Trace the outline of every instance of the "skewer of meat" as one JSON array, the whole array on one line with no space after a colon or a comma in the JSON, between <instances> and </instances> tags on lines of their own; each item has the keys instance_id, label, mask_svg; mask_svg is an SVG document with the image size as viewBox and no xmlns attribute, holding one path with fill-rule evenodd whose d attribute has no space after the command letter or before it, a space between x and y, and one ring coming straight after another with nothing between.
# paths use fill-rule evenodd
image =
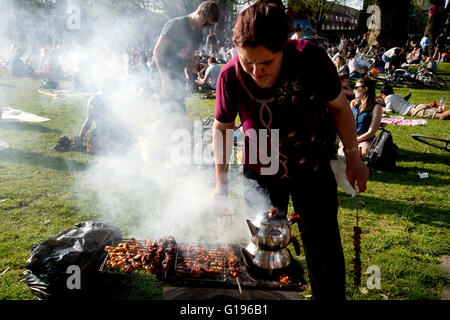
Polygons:
<instances>
[{"instance_id":1,"label":"skewer of meat","mask_svg":"<svg viewBox=\"0 0 450 320\"><path fill-rule=\"evenodd\" d=\"M359 286L361 282L361 271L362 271L360 254L361 252L361 235L362 231L360 227L358 226L359 220L358 209L359 205L358 201L359 189L357 182L355 182L356 192L357 190L356 199L356 225L353 229L354 232L353 237L353 241L355 254L355 258L353 259L354 265L354 285Z\"/></svg>"}]
</instances>

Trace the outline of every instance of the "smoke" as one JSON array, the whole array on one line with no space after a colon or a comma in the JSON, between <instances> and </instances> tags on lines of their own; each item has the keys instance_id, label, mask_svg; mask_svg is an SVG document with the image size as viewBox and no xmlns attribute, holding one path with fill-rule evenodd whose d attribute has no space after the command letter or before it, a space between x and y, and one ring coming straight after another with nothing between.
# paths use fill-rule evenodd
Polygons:
<instances>
[{"instance_id":1,"label":"smoke","mask_svg":"<svg viewBox=\"0 0 450 320\"><path fill-rule=\"evenodd\" d=\"M210 163L180 162L187 153L185 160L192 160L196 143L189 126L174 113L155 120L151 115L149 102L152 91L158 88L161 80L154 74L145 79L146 89L142 90L142 78L130 76L128 66L130 55L127 51L132 47L139 51L151 52L168 15L149 13L138 15L132 10L107 5L108 1L58 1L46 11L45 19L34 17L16 2L11 0L2 0L1 17L4 22L0 31L1 60L6 60L12 54L11 47L21 47L25 49L23 60L31 59L35 70L39 69L42 49L46 47L55 55L63 71L72 81L68 85L92 94L97 94L103 100L104 108L100 117L108 120L116 140L123 140L120 147L113 150L110 154L94 156L85 171L77 172L74 191L80 195L82 201L89 201L99 219L112 222L123 228L125 235L141 239L153 239L170 235L182 242L218 242L222 241L245 242L250 240L245 220L269 208L266 198L255 190L254 202L248 212L243 199L244 183L242 176L236 170L229 172L230 199L227 205L232 216L220 220L211 205L211 199L215 186L215 176L214 165ZM19 17L28 17L30 21L25 28ZM193 140L179 142L185 132ZM83 119L86 115L86 109L82 108L78 118ZM202 154L209 154L207 149Z\"/></svg>"}]
</instances>

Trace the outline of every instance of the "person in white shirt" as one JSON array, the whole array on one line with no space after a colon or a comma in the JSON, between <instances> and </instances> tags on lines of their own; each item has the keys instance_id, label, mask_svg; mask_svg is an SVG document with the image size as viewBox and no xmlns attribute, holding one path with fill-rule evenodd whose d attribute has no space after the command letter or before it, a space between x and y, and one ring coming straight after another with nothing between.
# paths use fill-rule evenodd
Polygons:
<instances>
[{"instance_id":1,"label":"person in white shirt","mask_svg":"<svg viewBox=\"0 0 450 320\"><path fill-rule=\"evenodd\" d=\"M352 49L349 54L348 57L347 62L349 69L349 79L352 80L356 80L360 78L360 67L357 60L355 56L356 54L356 49Z\"/></svg>"},{"instance_id":2,"label":"person in white shirt","mask_svg":"<svg viewBox=\"0 0 450 320\"><path fill-rule=\"evenodd\" d=\"M426 33L422 39L421 38L420 45L422 49L422 52L428 55L429 53L429 51L430 39L429 39L427 34Z\"/></svg>"},{"instance_id":3,"label":"person in white shirt","mask_svg":"<svg viewBox=\"0 0 450 320\"><path fill-rule=\"evenodd\" d=\"M389 60L394 54L396 49L400 48L398 47L394 47L388 50L382 55L382 59L385 63L389 62Z\"/></svg>"},{"instance_id":4,"label":"person in white shirt","mask_svg":"<svg viewBox=\"0 0 450 320\"><path fill-rule=\"evenodd\" d=\"M234 47L231 48L226 52L229 57L229 59L227 60L229 60L233 57L234 57L235 54L237 54L237 49Z\"/></svg>"},{"instance_id":5,"label":"person in white shirt","mask_svg":"<svg viewBox=\"0 0 450 320\"><path fill-rule=\"evenodd\" d=\"M300 26L298 24L294 31L293 36L292 34L291 39L301 39L301 34L302 30Z\"/></svg>"},{"instance_id":6,"label":"person in white shirt","mask_svg":"<svg viewBox=\"0 0 450 320\"><path fill-rule=\"evenodd\" d=\"M347 48L342 49L344 50L337 51L333 57L332 56L332 60L335 64L337 58L340 56L344 58L346 58L348 54Z\"/></svg>"},{"instance_id":7,"label":"person in white shirt","mask_svg":"<svg viewBox=\"0 0 450 320\"><path fill-rule=\"evenodd\" d=\"M409 116L421 118L436 119L446 119L450 117L450 110L445 111L441 113L438 109L426 104L411 104L398 94L394 94L393 88L388 85L384 85L381 89L381 99L377 100L377 102L384 106L383 112L391 113L391 112Z\"/></svg>"},{"instance_id":8,"label":"person in white shirt","mask_svg":"<svg viewBox=\"0 0 450 320\"><path fill-rule=\"evenodd\" d=\"M228 62L228 58L225 50L225 47L221 47L218 52L218 62L224 64L226 64Z\"/></svg>"},{"instance_id":9,"label":"person in white shirt","mask_svg":"<svg viewBox=\"0 0 450 320\"><path fill-rule=\"evenodd\" d=\"M217 81L221 68L216 64L216 60L214 56L211 56L208 60L208 68L206 69L204 78L196 79L196 83L204 89L211 89L215 90Z\"/></svg>"},{"instance_id":10,"label":"person in white shirt","mask_svg":"<svg viewBox=\"0 0 450 320\"><path fill-rule=\"evenodd\" d=\"M424 53L422 56L423 61L425 61L425 65L428 71L429 71L435 74L437 73L438 66L436 61L435 61L433 57L429 56L429 55Z\"/></svg>"}]
</instances>

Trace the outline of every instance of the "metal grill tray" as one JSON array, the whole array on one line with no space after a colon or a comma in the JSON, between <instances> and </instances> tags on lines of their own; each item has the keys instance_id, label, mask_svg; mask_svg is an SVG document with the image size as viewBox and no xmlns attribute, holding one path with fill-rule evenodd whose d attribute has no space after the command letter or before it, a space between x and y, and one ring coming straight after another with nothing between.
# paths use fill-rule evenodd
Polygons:
<instances>
[{"instance_id":1,"label":"metal grill tray","mask_svg":"<svg viewBox=\"0 0 450 320\"><path fill-rule=\"evenodd\" d=\"M125 272L121 270L123 269L119 268L114 268L110 267L106 264L109 259L109 255L106 251L105 253L105 257L99 269L100 272L104 273L119 274L123 275L128 274ZM122 240L117 240L113 241L109 244L106 246L116 246L120 243L126 243L131 241L133 239L120 239ZM146 240L134 240L138 243L145 247L147 242ZM143 274L147 274L149 273L143 270L138 270L140 271L134 271L133 273Z\"/></svg>"},{"instance_id":2,"label":"metal grill tray","mask_svg":"<svg viewBox=\"0 0 450 320\"><path fill-rule=\"evenodd\" d=\"M298 261L292 259L291 266L276 273L272 276L256 277L253 273L249 274L244 262L244 257L241 250L241 246L236 244L229 244L239 261L241 273L239 280L241 288L261 290L302 291L305 289L305 282L303 278L303 271ZM185 246L193 245L194 244L177 243L177 250L174 271L156 275L157 279L163 283L174 286L183 287L226 288L238 288L237 280L230 275L226 263L226 254L225 249L227 245L221 244L198 244L209 250L219 248L223 249L224 255L224 268L223 273L214 274L210 273L203 273L198 275L198 277L193 277L191 273L187 272L176 272L179 261L179 254L183 254L179 248ZM99 272L118 274L127 274L119 268L112 268L107 266L106 262L109 257L108 253L106 256L100 268ZM298 284L292 284L290 285L274 280L279 278L279 274L286 274L295 279L299 279ZM120 243L131 241L123 238L122 240L113 242L110 246L114 246ZM133 272L134 274L149 275L149 273L143 270ZM144 245L148 241L137 240L135 241Z\"/></svg>"}]
</instances>

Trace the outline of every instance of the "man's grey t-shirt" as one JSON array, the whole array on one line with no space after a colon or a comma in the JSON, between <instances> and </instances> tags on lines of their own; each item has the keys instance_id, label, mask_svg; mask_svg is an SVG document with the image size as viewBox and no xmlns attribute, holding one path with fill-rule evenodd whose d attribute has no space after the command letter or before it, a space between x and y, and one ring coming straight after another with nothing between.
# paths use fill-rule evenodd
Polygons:
<instances>
[{"instance_id":1,"label":"man's grey t-shirt","mask_svg":"<svg viewBox=\"0 0 450 320\"><path fill-rule=\"evenodd\" d=\"M216 89L216 85L219 74L221 69L217 64L213 63L206 69L205 74L205 78L209 78L210 80L210 86L212 89Z\"/></svg>"},{"instance_id":2,"label":"man's grey t-shirt","mask_svg":"<svg viewBox=\"0 0 450 320\"><path fill-rule=\"evenodd\" d=\"M167 68L173 73L172 77L177 78L184 77L184 69L189 62L195 50L198 49L201 43L203 36L201 29L196 30L192 30L189 24L188 15L171 19L164 24L161 35L165 36L171 41L164 55Z\"/></svg>"}]
</instances>

